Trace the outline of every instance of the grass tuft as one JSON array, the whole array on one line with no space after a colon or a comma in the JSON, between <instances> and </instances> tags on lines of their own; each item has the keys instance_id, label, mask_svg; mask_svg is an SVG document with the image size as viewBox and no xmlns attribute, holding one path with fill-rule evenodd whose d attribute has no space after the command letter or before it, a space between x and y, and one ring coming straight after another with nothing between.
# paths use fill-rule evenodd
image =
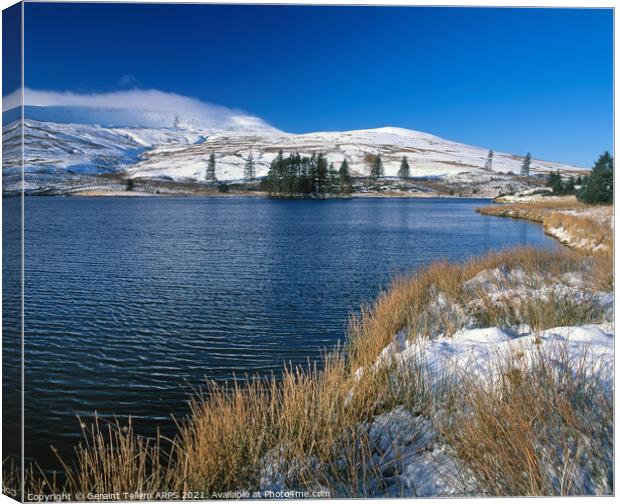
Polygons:
<instances>
[{"instance_id":1,"label":"grass tuft","mask_svg":"<svg viewBox=\"0 0 620 504\"><path fill-rule=\"evenodd\" d=\"M443 427L443 434L465 470L460 475L461 484L478 494L503 496L518 495L566 495L590 493L613 494L613 406L610 393L585 366L588 361L585 357L578 363L569 362L565 352L559 347L553 356L537 353L532 364L526 365L513 355L498 359L497 368L499 379L489 388L466 379L452 391L456 406Z\"/></svg>"},{"instance_id":2,"label":"grass tuft","mask_svg":"<svg viewBox=\"0 0 620 504\"><path fill-rule=\"evenodd\" d=\"M332 496L380 495L386 478L369 441L368 425L376 416L402 406L415 415L431 416L442 408L448 425L442 432L470 476L474 474L482 493L495 495L556 494L587 491L571 475L588 455L599 461L593 449L607 443L607 432L597 434L593 429L609 429L609 405L580 376L558 375L541 361L534 369L505 368L491 395L486 389L456 387L443 392L439 401L422 372L415 367L406 372L389 362L376 366L377 358L400 331L412 342L442 334L449 335L469 324L502 326L525 322L540 330L554 326L598 321L601 315L594 301L595 291L612 282L612 262L607 255L585 256L574 251L521 248L481 256L462 264L436 263L396 282L351 320L346 345L325 355L319 364L285 369L282 378L248 378L225 384L210 382L191 402L191 415L180 424L178 434L173 440L141 438L130 425L96 423L87 429L72 463L64 463L66 477L61 481L48 481L40 471L29 470L26 487L51 492L105 492L202 491L209 497L215 492L266 489L277 485L290 489L329 490ZM579 290L591 293L577 298L549 295L546 302L525 295L518 313L507 303L493 303L488 291L470 288L470 280L493 271L510 273L496 280L496 286L511 286L515 272L529 280L531 289L554 284L567 273L579 273L584 281ZM600 420L586 416L586 405L596 405ZM558 454L548 453L549 443L560 441ZM564 469L560 476L549 473L550 466Z\"/></svg>"}]
</instances>

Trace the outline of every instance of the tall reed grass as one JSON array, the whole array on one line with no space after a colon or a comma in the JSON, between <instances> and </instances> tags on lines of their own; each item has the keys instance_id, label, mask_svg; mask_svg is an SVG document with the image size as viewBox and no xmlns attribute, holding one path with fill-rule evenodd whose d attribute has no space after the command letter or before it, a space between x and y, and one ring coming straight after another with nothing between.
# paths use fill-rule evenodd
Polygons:
<instances>
[{"instance_id":1,"label":"tall reed grass","mask_svg":"<svg viewBox=\"0 0 620 504\"><path fill-rule=\"evenodd\" d=\"M533 361L527 365L513 355L498 356L496 363L497 380L484 388L464 375L461 382L450 390L453 402L452 415L446 416L442 431L446 441L461 462L461 471L457 476L460 485L469 492L480 495L513 496L570 495L588 493L613 494L613 393L607 384L599 383L600 378L589 367L593 362L584 355L578 362L571 361L563 348L559 346L550 352L535 354Z\"/></svg>"},{"instance_id":2,"label":"tall reed grass","mask_svg":"<svg viewBox=\"0 0 620 504\"><path fill-rule=\"evenodd\" d=\"M585 252L611 250L613 246L613 235L611 223L613 219L613 207L609 205L596 207L588 206L578 201L573 197L565 197L553 198L549 197L534 201L483 207L476 210L481 214L486 215L524 219L541 223L548 234L559 237L558 230L563 234L562 242L569 247L580 249Z\"/></svg>"},{"instance_id":3,"label":"tall reed grass","mask_svg":"<svg viewBox=\"0 0 620 504\"><path fill-rule=\"evenodd\" d=\"M65 472L63 479L52 480L34 467L28 471L26 485L30 491L82 493L107 492L201 491L209 499L214 493L243 490L254 491L277 482L291 489L328 489L332 496L365 496L369 480L381 481L381 471L368 440L367 422L401 404L418 414L439 408L420 373L395 373L391 365L373 366L378 356L400 330L406 332L410 340L433 336L438 326L448 335L459 329L459 320L442 313L428 317L428 306L435 301L439 292L457 304L467 304L480 295L467 288L466 282L482 272L497 269L517 270L551 284L567 272L582 272L586 289L597 290L613 284L611 255L586 256L577 252L520 248L475 258L461 264L438 262L410 276L395 280L392 286L350 320L346 344L326 354L320 363L286 369L281 379L256 377L225 384L210 382L191 402L191 415L181 422L175 439L147 439L137 434L130 425L96 423L84 430L84 438L71 462L63 461ZM574 433L584 426L580 419L582 404L576 405L571 397L582 383L559 384L560 377L545 375L542 368L524 372L517 382L502 381L491 392L471 387L458 408L447 408L450 427L442 431L466 469L480 475L479 487L486 494L570 494L570 476L560 486L539 475L537 450L544 450L545 432ZM512 320L507 307L498 308L491 303L479 309L480 324L528 323L539 329L552 326L596 322L600 316L585 296L578 307L556 298L545 305L532 298L523 311L525 320ZM607 427L609 418L600 418Z\"/></svg>"}]
</instances>

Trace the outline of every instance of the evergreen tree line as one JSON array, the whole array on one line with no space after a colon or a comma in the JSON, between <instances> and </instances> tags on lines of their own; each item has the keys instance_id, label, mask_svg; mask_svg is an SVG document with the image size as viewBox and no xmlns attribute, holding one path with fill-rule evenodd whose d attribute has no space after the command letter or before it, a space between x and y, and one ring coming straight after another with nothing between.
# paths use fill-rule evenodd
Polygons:
<instances>
[{"instance_id":1,"label":"evergreen tree line","mask_svg":"<svg viewBox=\"0 0 620 504\"><path fill-rule=\"evenodd\" d=\"M281 150L271 163L266 179L261 180L261 189L267 191L271 196L284 197L320 197L329 194L350 194L352 190L352 181L347 160L343 160L338 170L336 170L333 163L329 163L323 153L313 154L309 157L303 157L297 153L293 153L285 157Z\"/></svg>"},{"instance_id":2,"label":"evergreen tree line","mask_svg":"<svg viewBox=\"0 0 620 504\"><path fill-rule=\"evenodd\" d=\"M606 151L599 158L592 169L591 173L583 178L583 182L577 193L577 198L581 201L587 203L609 203L613 201L613 178L614 160L610 153Z\"/></svg>"},{"instance_id":3,"label":"evergreen tree line","mask_svg":"<svg viewBox=\"0 0 620 504\"><path fill-rule=\"evenodd\" d=\"M589 176L578 176L576 179L573 175L563 181L559 171L549 173L545 186L551 188L554 195L565 195L576 194L578 199L586 203L608 203L613 201L613 158L609 152L604 152L596 162Z\"/></svg>"},{"instance_id":4,"label":"evergreen tree line","mask_svg":"<svg viewBox=\"0 0 620 504\"><path fill-rule=\"evenodd\" d=\"M558 169L558 171L550 172L546 181L545 186L552 189L552 194L557 195L565 195L576 194L576 189L583 184L583 177L579 176L576 178L571 175L567 180L563 180Z\"/></svg>"},{"instance_id":5,"label":"evergreen tree line","mask_svg":"<svg viewBox=\"0 0 620 504\"><path fill-rule=\"evenodd\" d=\"M273 195L287 196L299 196L310 195L317 196L327 194L348 194L352 192L352 180L348 162L345 158L337 171L332 163L328 163L327 159L323 153L314 153L309 157L303 157L298 153L293 153L285 157L280 150L278 156L272 161L267 177L261 181L261 188ZM369 178L374 180L384 177L384 169L381 154L371 155L369 161L370 169ZM217 184L215 152L210 152L205 173L205 180L212 184ZM246 159L243 172L243 180L252 181L256 180L256 174L255 163L251 152ZM403 156L397 176L402 179L407 179L411 178L408 158Z\"/></svg>"}]
</instances>

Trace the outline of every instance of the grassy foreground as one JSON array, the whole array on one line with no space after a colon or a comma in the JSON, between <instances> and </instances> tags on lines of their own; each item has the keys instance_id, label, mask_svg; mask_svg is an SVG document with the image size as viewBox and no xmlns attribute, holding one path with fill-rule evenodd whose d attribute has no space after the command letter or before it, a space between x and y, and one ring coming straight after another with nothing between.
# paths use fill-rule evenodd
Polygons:
<instances>
[{"instance_id":1,"label":"grassy foreground","mask_svg":"<svg viewBox=\"0 0 620 504\"><path fill-rule=\"evenodd\" d=\"M409 277L398 279L358 316L351 319L345 345L326 354L320 366L287 369L282 379L248 379L223 386L211 382L191 403L191 414L181 425L174 440L147 439L136 434L129 425L97 424L84 429L84 442L76 448L74 461L65 464L67 477L58 482L32 467L27 471L26 493L108 494L112 492L142 493L151 499L158 492L175 491L178 498L194 495L203 498L225 497L243 489L252 492L273 486L274 471L282 487L310 491L327 490L332 497L383 495L390 477L374 450L368 425L375 417L399 407L430 420L458 465L440 475L453 489L451 494L506 495L547 495L592 492L579 483L576 469L588 463L607 486L613 470L605 456L613 438L613 407L611 399L586 370L550 367L542 354L532 366L511 358L497 359L497 381L483 386L474 380L463 379L432 390L417 366L397 370L392 362L376 365L378 356L402 329L410 341L455 333L464 323L449 310L429 312L428 307L440 292L457 304L476 307L470 314L480 327L528 324L535 330L600 322L603 315L588 295L576 299L554 295L545 299L523 299L517 313L510 299L490 302L483 292L472 292L465 283L482 272L501 268L507 271L520 271L544 284L552 284L567 274L582 274L584 292L610 291L613 286L612 253L584 254L568 250L556 251L520 248L469 260L465 264L435 263ZM5 485L17 487L16 473L5 473Z\"/></svg>"},{"instance_id":2,"label":"grassy foreground","mask_svg":"<svg viewBox=\"0 0 620 504\"><path fill-rule=\"evenodd\" d=\"M580 202L572 195L562 197L546 197L535 200L495 206L488 206L477 209L479 213L486 215L524 219L542 224L546 233L558 239L564 244L572 248L588 252L597 251L611 250L613 246L613 233L611 229L613 218L613 209L612 205L591 206Z\"/></svg>"}]
</instances>

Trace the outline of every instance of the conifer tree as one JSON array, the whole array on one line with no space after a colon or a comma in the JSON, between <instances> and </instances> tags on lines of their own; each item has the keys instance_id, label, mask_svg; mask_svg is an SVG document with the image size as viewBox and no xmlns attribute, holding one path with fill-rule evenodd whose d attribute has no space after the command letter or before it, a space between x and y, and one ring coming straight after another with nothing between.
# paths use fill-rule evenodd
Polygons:
<instances>
[{"instance_id":1,"label":"conifer tree","mask_svg":"<svg viewBox=\"0 0 620 504\"><path fill-rule=\"evenodd\" d=\"M399 178L404 179L408 179L410 176L410 169L407 158L408 157L404 156L401 161L401 163L400 168L398 174Z\"/></svg>"},{"instance_id":2,"label":"conifer tree","mask_svg":"<svg viewBox=\"0 0 620 504\"><path fill-rule=\"evenodd\" d=\"M276 193L277 185L277 158L275 158L271 161L267 176L267 181L266 183L269 194L272 195Z\"/></svg>"},{"instance_id":3,"label":"conifer tree","mask_svg":"<svg viewBox=\"0 0 620 504\"><path fill-rule=\"evenodd\" d=\"M312 154L308 161L308 183L309 189L307 194L318 194L318 159L316 153L312 153Z\"/></svg>"},{"instance_id":4,"label":"conifer tree","mask_svg":"<svg viewBox=\"0 0 620 504\"><path fill-rule=\"evenodd\" d=\"M523 160L521 167L521 176L528 177L530 176L531 154L528 152Z\"/></svg>"},{"instance_id":5,"label":"conifer tree","mask_svg":"<svg viewBox=\"0 0 620 504\"><path fill-rule=\"evenodd\" d=\"M383 166L380 154L377 154L374 158L372 163L370 176L374 179L377 179L383 176Z\"/></svg>"},{"instance_id":6,"label":"conifer tree","mask_svg":"<svg viewBox=\"0 0 620 504\"><path fill-rule=\"evenodd\" d=\"M338 171L335 169L333 161L329 163L328 176L329 181L328 186L328 190L327 192L331 193L335 193L339 192L339 176Z\"/></svg>"},{"instance_id":7,"label":"conifer tree","mask_svg":"<svg viewBox=\"0 0 620 504\"><path fill-rule=\"evenodd\" d=\"M319 194L325 194L328 190L328 181L329 175L328 168L328 164L327 160L322 153L319 153L316 162L317 166L316 171L317 176L316 181L316 192Z\"/></svg>"},{"instance_id":8,"label":"conifer tree","mask_svg":"<svg viewBox=\"0 0 620 504\"><path fill-rule=\"evenodd\" d=\"M557 181L560 180L561 182L561 178L559 170L549 172L545 185L547 187L552 188L557 185Z\"/></svg>"},{"instance_id":9,"label":"conifer tree","mask_svg":"<svg viewBox=\"0 0 620 504\"><path fill-rule=\"evenodd\" d=\"M564 193L569 194L574 194L575 190L576 181L575 177L571 175L568 179L564 185L563 190Z\"/></svg>"},{"instance_id":10,"label":"conifer tree","mask_svg":"<svg viewBox=\"0 0 620 504\"><path fill-rule=\"evenodd\" d=\"M563 194L565 191L565 186L563 181L561 177L558 172L558 174L552 186L552 190L554 194Z\"/></svg>"},{"instance_id":11,"label":"conifer tree","mask_svg":"<svg viewBox=\"0 0 620 504\"><path fill-rule=\"evenodd\" d=\"M592 169L591 174L585 178L582 186L578 192L577 197L580 201L587 203L608 203L613 201L613 174L614 160L610 153L606 151L599 158Z\"/></svg>"},{"instance_id":12,"label":"conifer tree","mask_svg":"<svg viewBox=\"0 0 620 504\"><path fill-rule=\"evenodd\" d=\"M303 186L301 162L301 157L298 152L290 155L290 174L292 178L291 191L292 195L298 195L303 194Z\"/></svg>"},{"instance_id":13,"label":"conifer tree","mask_svg":"<svg viewBox=\"0 0 620 504\"><path fill-rule=\"evenodd\" d=\"M491 170L492 172L492 167L494 154L493 150L489 150L487 156L487 158L485 164L485 170L490 172Z\"/></svg>"},{"instance_id":14,"label":"conifer tree","mask_svg":"<svg viewBox=\"0 0 620 504\"><path fill-rule=\"evenodd\" d=\"M217 181L215 173L216 173L216 164L215 155L212 151L208 160L206 172L206 178L207 182L212 183L216 183Z\"/></svg>"},{"instance_id":15,"label":"conifer tree","mask_svg":"<svg viewBox=\"0 0 620 504\"><path fill-rule=\"evenodd\" d=\"M294 170L293 156L292 154L285 158L282 159L282 165L281 169L282 175L282 190L281 192L285 195L290 196L294 194L295 177Z\"/></svg>"},{"instance_id":16,"label":"conifer tree","mask_svg":"<svg viewBox=\"0 0 620 504\"><path fill-rule=\"evenodd\" d=\"M306 157L301 158L300 165L300 192L305 195L310 194L312 190L312 181L309 174L310 158Z\"/></svg>"},{"instance_id":17,"label":"conifer tree","mask_svg":"<svg viewBox=\"0 0 620 504\"><path fill-rule=\"evenodd\" d=\"M348 194L352 192L351 177L349 171L349 166L346 157L342 162L339 171L339 189L341 193Z\"/></svg>"},{"instance_id":18,"label":"conifer tree","mask_svg":"<svg viewBox=\"0 0 620 504\"><path fill-rule=\"evenodd\" d=\"M298 152L286 156L280 151L270 164L267 177L260 182L261 189L268 191L270 196L279 197L297 197L307 195L321 196L331 193L348 193L352 192L351 178L348 171L348 163L344 160L339 170L336 170L333 163L328 163L327 159L322 153L314 154L310 157L302 157Z\"/></svg>"},{"instance_id":19,"label":"conifer tree","mask_svg":"<svg viewBox=\"0 0 620 504\"><path fill-rule=\"evenodd\" d=\"M282 150L280 150L274 161L275 165L275 185L274 192L277 194L282 194L284 191L284 179L285 175L284 170L285 170L283 154Z\"/></svg>"},{"instance_id":20,"label":"conifer tree","mask_svg":"<svg viewBox=\"0 0 620 504\"><path fill-rule=\"evenodd\" d=\"M244 179L250 181L254 180L255 178L255 169L253 157L252 153L251 152L246 160L244 168Z\"/></svg>"}]
</instances>

